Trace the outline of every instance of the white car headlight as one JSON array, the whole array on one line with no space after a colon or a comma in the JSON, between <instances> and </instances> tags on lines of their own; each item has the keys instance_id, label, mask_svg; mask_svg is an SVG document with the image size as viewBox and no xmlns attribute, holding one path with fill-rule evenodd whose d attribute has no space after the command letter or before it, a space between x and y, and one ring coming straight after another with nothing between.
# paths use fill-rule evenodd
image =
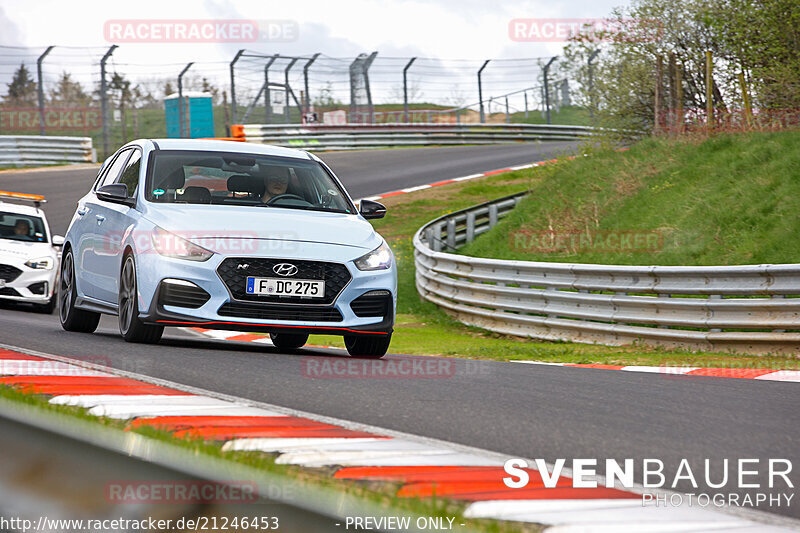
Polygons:
<instances>
[{"instance_id":1,"label":"white car headlight","mask_svg":"<svg viewBox=\"0 0 800 533\"><path fill-rule=\"evenodd\" d=\"M151 236L154 248L156 252L163 256L201 262L207 260L213 256L213 252L192 243L185 239L158 227L155 227Z\"/></svg>"},{"instance_id":2,"label":"white car headlight","mask_svg":"<svg viewBox=\"0 0 800 533\"><path fill-rule=\"evenodd\" d=\"M32 259L24 263L27 267L34 269L40 269L49 270L53 268L54 264L53 258L49 257L40 257L42 258Z\"/></svg>"},{"instance_id":3,"label":"white car headlight","mask_svg":"<svg viewBox=\"0 0 800 533\"><path fill-rule=\"evenodd\" d=\"M392 260L392 252L388 245L384 242L379 247L365 255L355 260L355 264L358 269L364 271L385 270L390 268Z\"/></svg>"}]
</instances>

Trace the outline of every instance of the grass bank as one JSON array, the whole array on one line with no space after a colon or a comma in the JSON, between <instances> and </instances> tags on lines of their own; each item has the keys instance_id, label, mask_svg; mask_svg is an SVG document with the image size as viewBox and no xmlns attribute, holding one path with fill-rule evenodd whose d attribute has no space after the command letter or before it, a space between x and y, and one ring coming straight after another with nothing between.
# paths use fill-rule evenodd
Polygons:
<instances>
[{"instance_id":1,"label":"grass bank","mask_svg":"<svg viewBox=\"0 0 800 533\"><path fill-rule=\"evenodd\" d=\"M552 362L774 368L798 368L798 361L790 357L737 355L680 351L638 346L617 347L538 341L505 336L461 325L432 304L421 300L415 288L412 237L418 228L438 216L498 197L530 189L534 193L493 231L484 235L464 252L476 255L532 260L683 264L783 261L797 261L800 242L780 244L799 229L796 213L800 198L796 193L800 177L788 169L800 167L800 134L766 134L739 138L714 138L707 140L645 140L624 152L595 148L589 157L560 161L555 164L486 177L387 198L388 215L374 224L390 243L398 260L399 280L397 324L390 351L408 354L450 356L497 360L526 359ZM550 213L555 224L567 224L561 220L599 221L601 227L665 231L665 247L655 255L635 254L614 259L606 255L541 255L509 251L508 232L534 221L542 228L541 213ZM340 337L321 336L310 339L313 344L344 346ZM614 227L613 222L624 213L616 207L621 201L629 211ZM638 205L635 196L649 197L648 205ZM762 144L757 148L748 148L756 140Z\"/></svg>"}]
</instances>

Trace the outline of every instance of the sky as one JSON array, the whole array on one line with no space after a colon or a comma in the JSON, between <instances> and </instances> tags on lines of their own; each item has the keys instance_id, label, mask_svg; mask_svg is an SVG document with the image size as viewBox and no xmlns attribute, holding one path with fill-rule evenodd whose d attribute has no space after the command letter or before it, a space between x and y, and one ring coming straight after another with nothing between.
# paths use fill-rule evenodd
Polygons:
<instances>
[{"instance_id":1,"label":"sky","mask_svg":"<svg viewBox=\"0 0 800 533\"><path fill-rule=\"evenodd\" d=\"M549 0L338 0L240 0L232 1L190 0L138 0L134 2L31 0L0 0L0 45L28 47L28 50L0 48L0 83L7 82L16 65L23 61L35 69L36 57L49 45L57 45L45 63L45 81L52 80L63 70L68 70L80 79L97 78L96 62L111 42L103 32L108 21L183 19L196 20L244 19L273 22L277 28L286 23L297 33L279 41L247 43L124 43L114 52L111 64L135 79L175 77L187 62L195 61L192 72L222 82L227 72L227 64L241 47L261 54L308 55L319 52L330 58L351 58L362 52L379 51L375 65L377 69L402 69L402 59L414 56L450 60L472 60L463 70L471 72L485 59L534 58L558 54L564 44L557 42L515 42L509 35L509 21L521 18L551 19L604 17L615 7L626 4L628 0L575 0L568 2ZM261 75L243 73L243 87L257 86ZM505 70L487 71L488 78L507 76L513 63L508 63ZM429 85L427 92L444 94L444 89ZM320 63L317 68L325 72L325 64ZM251 60L254 71L259 60ZM460 65L452 61L442 67ZM417 68L424 71L426 65L419 63ZM5 86L0 84L0 94L5 93ZM496 90L507 90L505 85Z\"/></svg>"}]
</instances>

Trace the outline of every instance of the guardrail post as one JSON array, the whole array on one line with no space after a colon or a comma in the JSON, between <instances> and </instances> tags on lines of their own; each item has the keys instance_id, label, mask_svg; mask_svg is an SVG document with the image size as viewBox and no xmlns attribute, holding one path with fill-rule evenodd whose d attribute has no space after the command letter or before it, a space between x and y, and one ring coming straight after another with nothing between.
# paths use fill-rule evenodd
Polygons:
<instances>
[{"instance_id":1,"label":"guardrail post","mask_svg":"<svg viewBox=\"0 0 800 533\"><path fill-rule=\"evenodd\" d=\"M549 70L552 64L557 58L557 56L553 56L548 62L543 69L544 89L545 103L546 123L551 125L550 104L549 91L548 78Z\"/></svg>"},{"instance_id":2,"label":"guardrail post","mask_svg":"<svg viewBox=\"0 0 800 533\"><path fill-rule=\"evenodd\" d=\"M492 204L488 207L489 215L489 228L493 227L497 224L498 220L498 208L496 204Z\"/></svg>"},{"instance_id":3,"label":"guardrail post","mask_svg":"<svg viewBox=\"0 0 800 533\"><path fill-rule=\"evenodd\" d=\"M474 240L475 234L475 223L476 217L474 212L468 212L466 220L466 242L470 243Z\"/></svg>"},{"instance_id":4,"label":"guardrail post","mask_svg":"<svg viewBox=\"0 0 800 533\"><path fill-rule=\"evenodd\" d=\"M481 76L483 71L490 61L491 60L485 60L485 61L479 70L477 74L478 78L478 92L479 96L480 116L480 121L482 124L485 123L485 114L482 93L482 80Z\"/></svg>"},{"instance_id":5,"label":"guardrail post","mask_svg":"<svg viewBox=\"0 0 800 533\"><path fill-rule=\"evenodd\" d=\"M453 251L456 247L456 228L454 219L449 219L447 222L447 237L446 241L449 249Z\"/></svg>"},{"instance_id":6,"label":"guardrail post","mask_svg":"<svg viewBox=\"0 0 800 533\"><path fill-rule=\"evenodd\" d=\"M441 224L435 224L432 229L432 236L433 240L429 244L431 248L435 251L441 251L442 233L442 228Z\"/></svg>"},{"instance_id":7,"label":"guardrail post","mask_svg":"<svg viewBox=\"0 0 800 533\"><path fill-rule=\"evenodd\" d=\"M409 122L409 107L408 102L407 79L407 71L415 61L418 58L412 57L406 65L403 70L403 86L404 108L404 122L407 123Z\"/></svg>"},{"instance_id":8,"label":"guardrail post","mask_svg":"<svg viewBox=\"0 0 800 533\"><path fill-rule=\"evenodd\" d=\"M189 62L181 72L178 77L178 95L179 117L179 137L183 138L187 137L186 116L183 99L183 90L182 79L185 74L193 64L193 62Z\"/></svg>"},{"instance_id":9,"label":"guardrail post","mask_svg":"<svg viewBox=\"0 0 800 533\"><path fill-rule=\"evenodd\" d=\"M272 123L272 113L270 93L269 70L272 64L280 57L279 54L274 54L265 65L264 73L265 79L264 83L265 113L265 121L268 125Z\"/></svg>"},{"instance_id":10,"label":"guardrail post","mask_svg":"<svg viewBox=\"0 0 800 533\"><path fill-rule=\"evenodd\" d=\"M309 89L308 72L310 67L315 61L319 57L320 53L315 53L307 63L303 66L304 84L305 96L304 100L305 113L310 112L310 102Z\"/></svg>"},{"instance_id":11,"label":"guardrail post","mask_svg":"<svg viewBox=\"0 0 800 533\"><path fill-rule=\"evenodd\" d=\"M42 62L55 46L50 46L37 58L37 95L40 119L40 135L46 135L45 126L44 103L43 78L42 69Z\"/></svg>"},{"instance_id":12,"label":"guardrail post","mask_svg":"<svg viewBox=\"0 0 800 533\"><path fill-rule=\"evenodd\" d=\"M101 107L102 132L103 140L103 159L109 155L109 131L108 108L106 73L106 62L118 46L116 45L112 45L100 61L101 73L100 87Z\"/></svg>"},{"instance_id":13,"label":"guardrail post","mask_svg":"<svg viewBox=\"0 0 800 533\"><path fill-rule=\"evenodd\" d=\"M242 49L237 52L235 56L229 65L230 73L231 95L231 118L233 123L237 123L237 116L235 84L235 64L245 51L246 50Z\"/></svg>"}]
</instances>

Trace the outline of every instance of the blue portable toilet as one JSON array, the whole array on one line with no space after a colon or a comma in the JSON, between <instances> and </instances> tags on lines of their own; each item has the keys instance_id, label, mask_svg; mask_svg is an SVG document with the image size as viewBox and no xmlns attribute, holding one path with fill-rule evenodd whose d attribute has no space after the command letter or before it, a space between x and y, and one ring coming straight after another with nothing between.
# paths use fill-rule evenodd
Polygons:
<instances>
[{"instance_id":1,"label":"blue portable toilet","mask_svg":"<svg viewBox=\"0 0 800 533\"><path fill-rule=\"evenodd\" d=\"M183 99L187 133L186 138L195 138L214 137L214 127L212 95L208 93L198 92L183 92ZM166 96L164 100L167 138L181 138L180 123L179 98L177 92Z\"/></svg>"}]
</instances>

